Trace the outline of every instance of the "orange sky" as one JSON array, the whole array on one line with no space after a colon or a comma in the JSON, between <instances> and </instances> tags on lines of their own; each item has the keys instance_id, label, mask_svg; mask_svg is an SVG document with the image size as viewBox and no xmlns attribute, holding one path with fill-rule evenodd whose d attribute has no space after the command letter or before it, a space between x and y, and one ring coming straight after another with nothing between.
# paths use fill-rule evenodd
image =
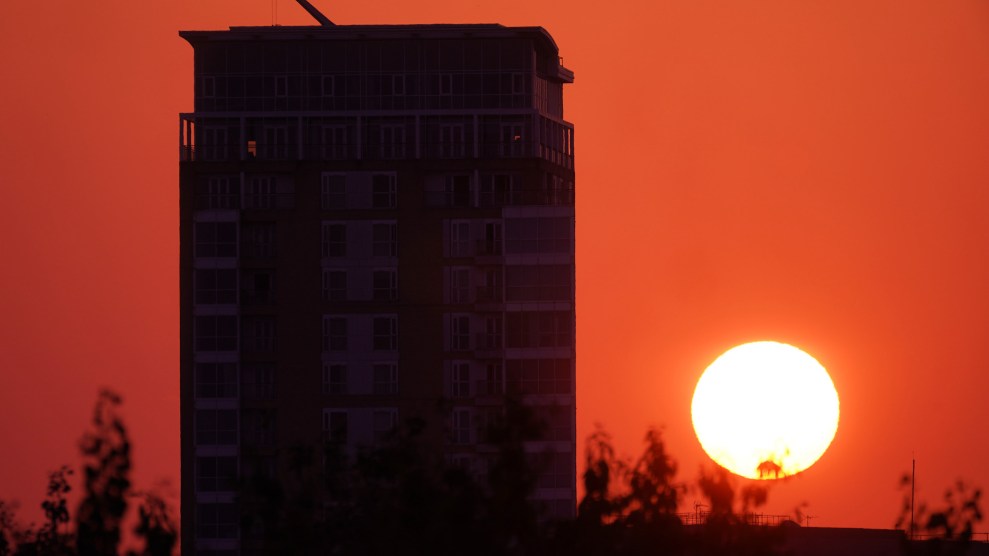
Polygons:
<instances>
[{"instance_id":1,"label":"orange sky","mask_svg":"<svg viewBox=\"0 0 989 556\"><path fill-rule=\"evenodd\" d=\"M577 80L565 94L566 117L577 126L578 438L601 421L624 452L636 454L647 425L663 425L683 479L693 480L705 457L692 433L689 410L694 384L705 366L728 347L747 340L772 339L801 346L829 368L841 398L841 423L832 448L815 467L772 492L767 512L786 513L805 500L817 526L891 527L898 510L897 480L917 454L920 496L933 500L959 476L989 488L989 445L984 440L989 386L989 92L989 4L982 0L853 0L811 1L627 0L621 2L513 0L491 3L438 0L368 2L317 0L316 4L337 23L497 22L507 25L543 25L553 34ZM272 0L106 0L99 2L5 0L0 19L0 191L3 201L0 289L0 498L20 498L26 518L37 518L46 472L63 463L77 464L76 445L100 386L110 384L125 396L127 422L136 441L136 481L143 487L162 477L178 481L178 112L192 109L192 50L176 31L272 24ZM295 1L278 0L279 24L313 24Z\"/></svg>"}]
</instances>

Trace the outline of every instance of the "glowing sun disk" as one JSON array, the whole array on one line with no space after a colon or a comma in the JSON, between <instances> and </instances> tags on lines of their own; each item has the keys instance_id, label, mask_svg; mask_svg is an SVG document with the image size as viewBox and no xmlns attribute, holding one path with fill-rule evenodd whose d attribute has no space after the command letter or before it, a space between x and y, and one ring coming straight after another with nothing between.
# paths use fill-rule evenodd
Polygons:
<instances>
[{"instance_id":1,"label":"glowing sun disk","mask_svg":"<svg viewBox=\"0 0 989 556\"><path fill-rule=\"evenodd\" d=\"M692 404L692 416L695 432L704 450L714 461L736 474L750 478L772 478L798 473L813 465L828 448L836 432L839 418L839 401L833 382L824 367L808 354L790 345L769 341L744 344L728 350L707 368L697 383Z\"/></svg>"}]
</instances>

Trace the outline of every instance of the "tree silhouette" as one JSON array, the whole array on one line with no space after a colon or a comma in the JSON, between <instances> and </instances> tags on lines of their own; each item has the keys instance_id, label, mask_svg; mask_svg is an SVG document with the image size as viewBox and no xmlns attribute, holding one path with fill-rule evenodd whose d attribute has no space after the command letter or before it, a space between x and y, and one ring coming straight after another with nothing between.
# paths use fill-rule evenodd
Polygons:
<instances>
[{"instance_id":1,"label":"tree silhouette","mask_svg":"<svg viewBox=\"0 0 989 556\"><path fill-rule=\"evenodd\" d=\"M77 511L77 547L80 553L102 556L112 556L116 554L121 535L120 524L127 507L127 495L131 485L129 475L131 467L130 452L131 447L125 427L117 412L122 399L111 390L102 390L93 413L92 430L86 433L79 445L86 460L84 467L84 480L85 496Z\"/></svg>"},{"instance_id":2,"label":"tree silhouette","mask_svg":"<svg viewBox=\"0 0 989 556\"><path fill-rule=\"evenodd\" d=\"M71 522L66 496L72 490L68 479L74 472L66 465L49 474L46 498L41 504L45 517L45 523L35 531L33 527L19 527L15 517L16 506L0 499L0 556L64 556L76 554L83 556L117 555L121 538L121 523L128 507L127 498L133 496L141 498L135 534L144 540L144 548L141 552L129 551L128 556L170 556L177 541L176 526L164 497L155 491L132 493L129 477L131 444L118 410L122 402L120 396L109 390L102 390L99 395L94 410L91 429L84 434L80 446L84 461L83 473L85 494L76 512L75 532L69 530Z\"/></svg>"},{"instance_id":3,"label":"tree silhouette","mask_svg":"<svg viewBox=\"0 0 989 556\"><path fill-rule=\"evenodd\" d=\"M35 544L39 554L59 556L71 553L71 541L67 530L61 531L63 525L67 527L70 519L66 497L71 488L68 482L68 477L74 472L67 466L62 466L61 468L49 474L49 480L46 499L41 505L47 521L38 531Z\"/></svg>"},{"instance_id":4,"label":"tree silhouette","mask_svg":"<svg viewBox=\"0 0 989 556\"><path fill-rule=\"evenodd\" d=\"M915 530L919 532L914 539L910 539L905 548L907 554L919 556L950 556L966 554L973 536L974 528L983 518L981 507L981 489L972 489L964 482L960 480L945 492L942 507L933 510L924 502L919 503L915 516ZM911 476L905 473L900 479L900 488L904 491L902 508L895 525L896 529L907 529L911 515Z\"/></svg>"},{"instance_id":5,"label":"tree silhouette","mask_svg":"<svg viewBox=\"0 0 989 556\"><path fill-rule=\"evenodd\" d=\"M138 523L135 527L134 531L136 535L145 539L145 548L142 552L129 551L127 556L171 556L177 541L177 529L167 503L162 495L154 491L148 491L136 494L142 498L142 502L138 510Z\"/></svg>"}]
</instances>

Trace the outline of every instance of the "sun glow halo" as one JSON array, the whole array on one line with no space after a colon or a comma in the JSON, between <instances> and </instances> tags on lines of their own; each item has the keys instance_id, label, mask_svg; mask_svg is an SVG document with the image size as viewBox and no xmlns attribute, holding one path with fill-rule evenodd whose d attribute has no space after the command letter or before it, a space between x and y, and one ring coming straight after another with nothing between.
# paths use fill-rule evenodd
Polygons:
<instances>
[{"instance_id":1,"label":"sun glow halo","mask_svg":"<svg viewBox=\"0 0 989 556\"><path fill-rule=\"evenodd\" d=\"M825 369L814 358L797 348L786 344L765 341L744 344L728 350L707 368L697 383L692 404L692 416L695 432L705 452L716 462L735 474L754 479L770 479L799 473L814 464L828 448L837 430L839 415L839 401L833 382Z\"/></svg>"}]
</instances>

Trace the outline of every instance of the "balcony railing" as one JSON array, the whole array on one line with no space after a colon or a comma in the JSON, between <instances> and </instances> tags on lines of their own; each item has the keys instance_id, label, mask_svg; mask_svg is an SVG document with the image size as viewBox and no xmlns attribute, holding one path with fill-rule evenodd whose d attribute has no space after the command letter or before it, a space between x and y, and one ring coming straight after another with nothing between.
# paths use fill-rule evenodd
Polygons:
<instances>
[{"instance_id":1,"label":"balcony railing","mask_svg":"<svg viewBox=\"0 0 989 556\"><path fill-rule=\"evenodd\" d=\"M502 381L480 380L475 381L475 396L497 396L504 395L505 391L504 384Z\"/></svg>"},{"instance_id":2,"label":"balcony railing","mask_svg":"<svg viewBox=\"0 0 989 556\"><path fill-rule=\"evenodd\" d=\"M476 289L476 301L480 303L497 303L503 301L503 289L499 286L488 286L478 286Z\"/></svg>"},{"instance_id":3,"label":"balcony railing","mask_svg":"<svg viewBox=\"0 0 989 556\"><path fill-rule=\"evenodd\" d=\"M475 349L487 351L494 350L501 350L503 343L501 334L492 333L488 333L478 333L475 337Z\"/></svg>"},{"instance_id":4,"label":"balcony railing","mask_svg":"<svg viewBox=\"0 0 989 556\"><path fill-rule=\"evenodd\" d=\"M516 111L462 112L447 110L419 112L394 111L363 114L351 112L200 112L180 115L180 161L378 160L411 159L541 158L568 169L573 168L573 125L552 119L531 108ZM436 141L436 127L442 124L430 116L458 119L468 122L463 136L455 135L448 141ZM394 135L383 135L383 122L401 131ZM327 135L326 129L338 130L337 134ZM505 126L512 126L512 133L505 134Z\"/></svg>"}]
</instances>

